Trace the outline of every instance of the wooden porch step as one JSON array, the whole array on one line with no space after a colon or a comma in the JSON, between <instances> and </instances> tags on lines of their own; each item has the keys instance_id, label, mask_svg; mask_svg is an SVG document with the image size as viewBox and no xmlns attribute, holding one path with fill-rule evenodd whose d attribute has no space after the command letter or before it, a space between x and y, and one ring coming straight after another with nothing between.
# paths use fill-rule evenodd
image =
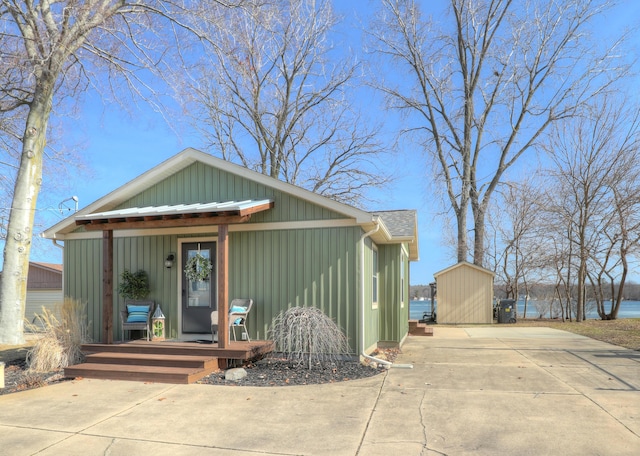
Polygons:
<instances>
[{"instance_id":1,"label":"wooden porch step","mask_svg":"<svg viewBox=\"0 0 640 456\"><path fill-rule=\"evenodd\" d=\"M85 363L65 368L64 372L66 377L84 377L89 378L183 384L192 383L219 369L219 359L225 367L227 359L240 359L247 360L264 355L272 351L274 346L273 341L240 341L231 343L228 348L220 348L217 344L164 341L147 341L141 340L109 344L85 344L80 348L86 356Z\"/></svg>"},{"instance_id":2,"label":"wooden porch step","mask_svg":"<svg viewBox=\"0 0 640 456\"><path fill-rule=\"evenodd\" d=\"M434 332L433 327L427 325L416 320L409 320L409 334L417 336L433 336Z\"/></svg>"},{"instance_id":3,"label":"wooden porch step","mask_svg":"<svg viewBox=\"0 0 640 456\"><path fill-rule=\"evenodd\" d=\"M159 383L184 384L194 383L218 369L216 368L203 369L201 368L133 365L100 363L84 363L77 365L71 366L64 369L65 377L70 377L74 378L81 377L98 379L121 380L139 381Z\"/></svg>"},{"instance_id":4,"label":"wooden porch step","mask_svg":"<svg viewBox=\"0 0 640 456\"><path fill-rule=\"evenodd\" d=\"M255 341L249 342L245 341L234 342L228 347L224 349L218 347L217 344L202 344L186 342L149 342L141 340L142 341L134 341L110 344L102 344L98 343L88 344L84 344L80 347L83 353L94 353L105 352L151 354L185 356L193 355L232 359L249 359L267 354L273 350L274 346L273 341Z\"/></svg>"},{"instance_id":5,"label":"wooden porch step","mask_svg":"<svg viewBox=\"0 0 640 456\"><path fill-rule=\"evenodd\" d=\"M86 356L85 363L108 364L137 365L174 367L193 368L206 369L217 368L218 362L217 357L190 355L174 355L139 353L104 352L93 353Z\"/></svg>"}]
</instances>

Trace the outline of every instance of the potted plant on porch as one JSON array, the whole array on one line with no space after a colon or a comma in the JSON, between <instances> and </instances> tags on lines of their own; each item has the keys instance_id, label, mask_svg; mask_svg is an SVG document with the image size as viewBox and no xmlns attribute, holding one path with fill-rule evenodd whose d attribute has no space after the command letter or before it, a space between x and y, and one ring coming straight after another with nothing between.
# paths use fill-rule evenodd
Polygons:
<instances>
[{"instance_id":1,"label":"potted plant on porch","mask_svg":"<svg viewBox=\"0 0 640 456\"><path fill-rule=\"evenodd\" d=\"M126 300L144 300L150 293L149 281L147 274L144 270L140 270L134 273L130 272L127 268L121 275L121 281L118 288L119 295Z\"/></svg>"}]
</instances>

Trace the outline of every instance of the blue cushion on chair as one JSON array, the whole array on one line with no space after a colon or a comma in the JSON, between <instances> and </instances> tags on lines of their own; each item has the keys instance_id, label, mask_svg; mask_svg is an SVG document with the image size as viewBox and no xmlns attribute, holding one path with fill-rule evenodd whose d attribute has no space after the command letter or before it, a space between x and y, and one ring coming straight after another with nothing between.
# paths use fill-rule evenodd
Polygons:
<instances>
[{"instance_id":1,"label":"blue cushion on chair","mask_svg":"<svg viewBox=\"0 0 640 456\"><path fill-rule=\"evenodd\" d=\"M236 306L232 307L231 306L230 313L245 313L247 309L245 307L241 307Z\"/></svg>"},{"instance_id":2,"label":"blue cushion on chair","mask_svg":"<svg viewBox=\"0 0 640 456\"><path fill-rule=\"evenodd\" d=\"M127 323L143 323L147 322L148 318L149 310L149 305L127 305L127 313L128 311Z\"/></svg>"}]
</instances>

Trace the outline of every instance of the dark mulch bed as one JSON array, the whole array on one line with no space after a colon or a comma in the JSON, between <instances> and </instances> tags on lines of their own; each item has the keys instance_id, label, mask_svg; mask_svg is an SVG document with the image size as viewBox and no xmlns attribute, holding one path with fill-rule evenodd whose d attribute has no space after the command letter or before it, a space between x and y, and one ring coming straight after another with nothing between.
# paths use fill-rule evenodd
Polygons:
<instances>
[{"instance_id":1,"label":"dark mulch bed","mask_svg":"<svg viewBox=\"0 0 640 456\"><path fill-rule=\"evenodd\" d=\"M246 372L247 376L238 380L226 380L224 371L213 373L197 382L203 384L268 387L306 385L332 383L371 377L380 373L382 369L363 365L357 362L343 361L321 365L316 363L310 370L307 365L298 365L290 363L285 360L271 359L265 359L255 363L251 363L241 366Z\"/></svg>"},{"instance_id":2,"label":"dark mulch bed","mask_svg":"<svg viewBox=\"0 0 640 456\"><path fill-rule=\"evenodd\" d=\"M42 387L54 383L71 380L63 377L63 370L61 369L44 373L35 373L27 370L27 365L24 359L15 359L5 363L5 387L0 389L0 395L3 395Z\"/></svg>"},{"instance_id":3,"label":"dark mulch bed","mask_svg":"<svg viewBox=\"0 0 640 456\"><path fill-rule=\"evenodd\" d=\"M246 364L241 367L246 371L247 376L238 380L226 380L224 371L214 373L202 379L197 383L206 384L241 386L274 387L308 385L333 383L372 377L385 371L384 367L375 363L362 364L356 361L340 361L323 364L313 364L310 370L308 364L301 365L289 362L284 359L271 356L256 362ZM393 362L399 353L398 349L379 349L372 356Z\"/></svg>"}]
</instances>

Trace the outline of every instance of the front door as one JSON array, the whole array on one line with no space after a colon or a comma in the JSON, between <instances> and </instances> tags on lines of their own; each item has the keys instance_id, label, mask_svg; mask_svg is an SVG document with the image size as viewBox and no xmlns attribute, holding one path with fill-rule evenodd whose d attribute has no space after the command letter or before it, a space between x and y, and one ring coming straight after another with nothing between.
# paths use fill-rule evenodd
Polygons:
<instances>
[{"instance_id":1,"label":"front door","mask_svg":"<svg viewBox=\"0 0 640 456\"><path fill-rule=\"evenodd\" d=\"M211 333L211 312L217 309L216 272L216 242L210 242L182 243L182 263L181 267L182 289L181 297L182 321L182 333ZM195 258L198 254L211 261L212 267L210 274L201 280L193 280L188 278L184 272L190 259Z\"/></svg>"}]
</instances>

